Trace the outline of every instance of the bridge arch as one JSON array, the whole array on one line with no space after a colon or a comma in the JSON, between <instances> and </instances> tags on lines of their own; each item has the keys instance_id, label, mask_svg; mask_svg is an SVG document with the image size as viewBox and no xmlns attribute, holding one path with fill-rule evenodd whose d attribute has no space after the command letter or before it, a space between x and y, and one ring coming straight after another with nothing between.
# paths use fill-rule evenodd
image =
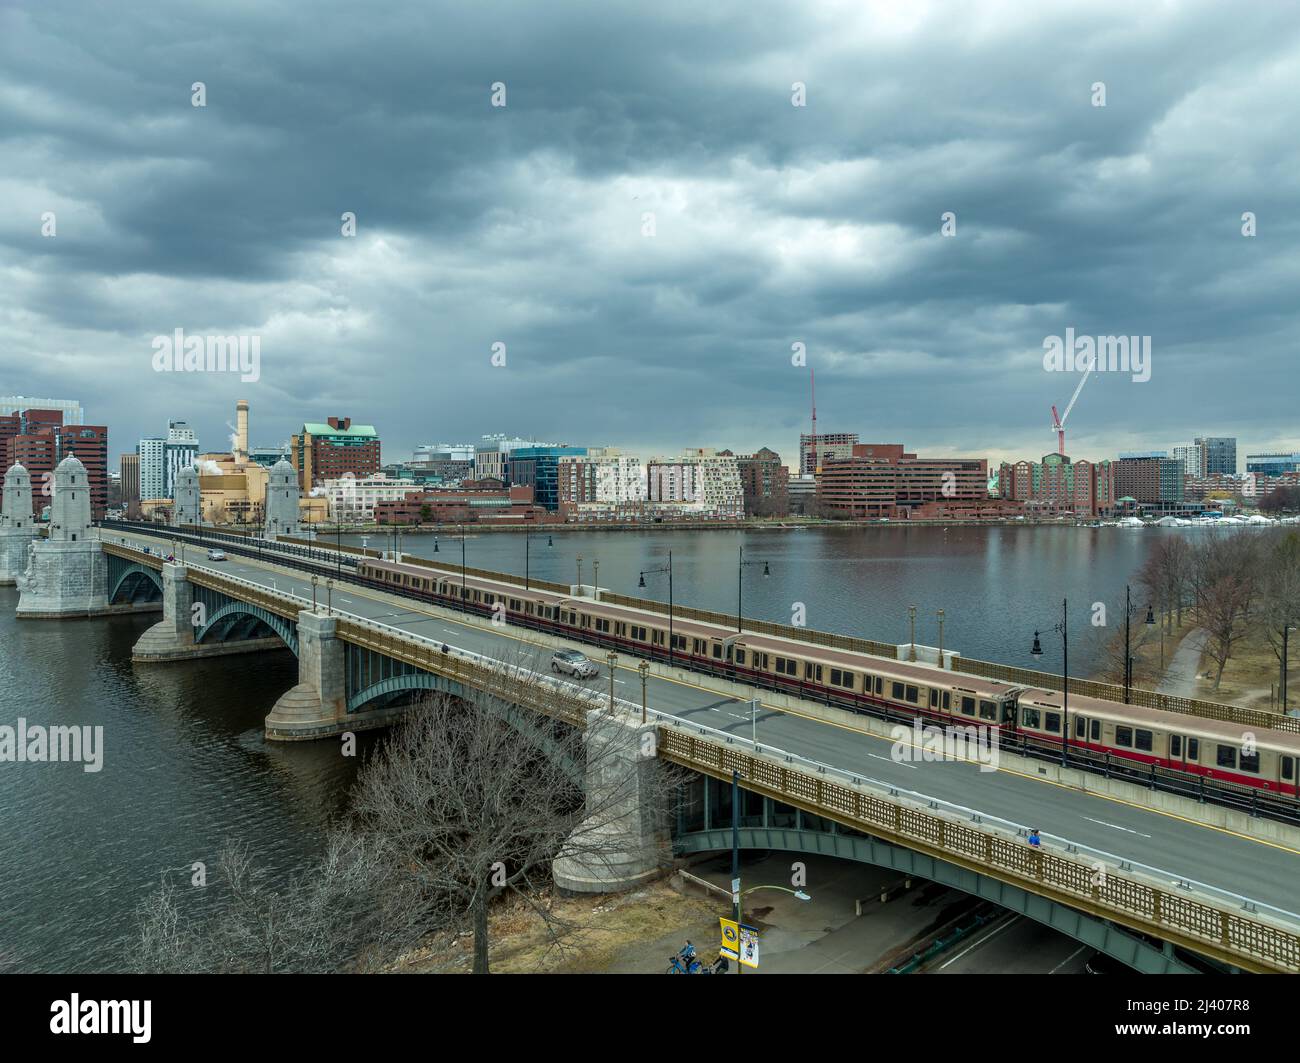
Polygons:
<instances>
[{"instance_id":1,"label":"bridge arch","mask_svg":"<svg viewBox=\"0 0 1300 1063\"><path fill-rule=\"evenodd\" d=\"M825 855L886 868L921 879L936 882L989 901L1048 926L1144 973L1200 973L1177 957L1170 948L1162 950L1115 925L1033 893L912 850L857 833L777 827L750 827L739 829L739 848ZM678 832L672 841L678 854L726 851L733 845L730 827Z\"/></svg>"},{"instance_id":2,"label":"bridge arch","mask_svg":"<svg viewBox=\"0 0 1300 1063\"><path fill-rule=\"evenodd\" d=\"M207 614L205 622L195 630L195 643L202 643L210 634L214 636L213 641L222 642L255 637L257 628L263 625L280 638L296 656L299 650L296 624L258 605L228 599L225 603Z\"/></svg>"},{"instance_id":3,"label":"bridge arch","mask_svg":"<svg viewBox=\"0 0 1300 1063\"><path fill-rule=\"evenodd\" d=\"M161 575L157 570L138 563L123 561L119 564L110 565L108 603L115 604L122 602L132 602L157 601L161 600L163 591Z\"/></svg>"}]
</instances>

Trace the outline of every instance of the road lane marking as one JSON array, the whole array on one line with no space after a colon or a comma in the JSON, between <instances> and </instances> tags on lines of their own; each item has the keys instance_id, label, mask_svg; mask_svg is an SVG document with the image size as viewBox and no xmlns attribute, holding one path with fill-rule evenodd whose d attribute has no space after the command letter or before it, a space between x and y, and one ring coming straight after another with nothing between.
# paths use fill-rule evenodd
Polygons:
<instances>
[{"instance_id":1,"label":"road lane marking","mask_svg":"<svg viewBox=\"0 0 1300 1063\"><path fill-rule=\"evenodd\" d=\"M1082 945L1072 953L1058 965L1047 973L1054 974L1086 949L1088 945Z\"/></svg>"},{"instance_id":2,"label":"road lane marking","mask_svg":"<svg viewBox=\"0 0 1300 1063\"><path fill-rule=\"evenodd\" d=\"M1104 821L1085 816L1084 819L1090 822L1105 826L1128 833L1135 834L1141 837L1151 839L1152 835L1143 833L1132 829Z\"/></svg>"},{"instance_id":3,"label":"road lane marking","mask_svg":"<svg viewBox=\"0 0 1300 1063\"><path fill-rule=\"evenodd\" d=\"M1007 929L1021 919L1020 915L1016 915L1001 926L996 928L985 936L971 943L968 947L945 963L938 969L942 970L959 960L973 950L983 945Z\"/></svg>"}]
</instances>

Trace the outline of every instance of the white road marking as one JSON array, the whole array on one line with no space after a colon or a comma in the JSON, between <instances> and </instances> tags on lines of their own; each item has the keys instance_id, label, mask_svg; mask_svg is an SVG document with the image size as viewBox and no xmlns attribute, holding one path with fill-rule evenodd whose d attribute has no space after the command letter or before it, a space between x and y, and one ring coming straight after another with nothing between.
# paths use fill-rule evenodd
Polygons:
<instances>
[{"instance_id":1,"label":"white road marking","mask_svg":"<svg viewBox=\"0 0 1300 1063\"><path fill-rule=\"evenodd\" d=\"M1000 934L1021 919L1020 915L1015 917L985 936L971 943L968 947L945 963L941 965L940 970L945 969L976 948L981 946Z\"/></svg>"},{"instance_id":2,"label":"white road marking","mask_svg":"<svg viewBox=\"0 0 1300 1063\"><path fill-rule=\"evenodd\" d=\"M1084 945L1077 949L1064 960L1050 971L1049 974L1055 974L1059 969L1072 960L1078 955L1085 950L1088 946Z\"/></svg>"},{"instance_id":3,"label":"white road marking","mask_svg":"<svg viewBox=\"0 0 1300 1063\"><path fill-rule=\"evenodd\" d=\"M1143 833L1135 830L1111 823L1088 817L1081 817L1086 820L1128 833L1137 835L1141 837L1151 839L1152 835Z\"/></svg>"}]
</instances>

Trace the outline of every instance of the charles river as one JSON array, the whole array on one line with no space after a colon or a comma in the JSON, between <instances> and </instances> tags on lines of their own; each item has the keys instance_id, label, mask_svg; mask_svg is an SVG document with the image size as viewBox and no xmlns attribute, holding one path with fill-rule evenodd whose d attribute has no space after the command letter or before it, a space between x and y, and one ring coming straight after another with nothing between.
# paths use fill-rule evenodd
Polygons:
<instances>
[{"instance_id":1,"label":"charles river","mask_svg":"<svg viewBox=\"0 0 1300 1063\"><path fill-rule=\"evenodd\" d=\"M329 819L343 810L357 761L340 757L338 742L271 744L262 739L262 720L280 694L296 682L296 662L288 651L178 664L135 666L130 659L131 646L157 617L151 614L68 621L15 621L16 589L0 587L0 724L104 725L103 771L88 774L75 764L0 763L0 971L87 971L117 969L137 904L165 878L186 886L195 860L212 867L224 839L243 841L275 881L316 854ZM876 528L634 533L591 532L532 535L529 571L538 578L575 583L579 554L587 584L598 560L600 586L625 594L667 599L667 575L647 573L645 590L637 588L639 570L662 567L673 552L675 602L727 612L736 610L738 546L745 549L744 600L745 615L790 624L795 603L804 604L807 626L892 642L908 641L908 605L917 605L917 642L936 644L936 609L946 610L944 646L973 657L1029 666L1033 633L1059 622L1062 597L1071 599L1071 671L1086 675L1097 658L1097 642L1088 622L1092 602L1105 600L1115 623L1121 620L1124 588L1162 531L1057 527ZM523 573L525 540L521 534L470 534L464 545L469 566ZM403 535L402 550L433 558L433 535ZM459 566L461 539L440 535L437 560ZM1060 668L1059 639L1044 638L1043 670ZM368 546L383 546L384 535L370 535ZM361 745L362 758L376 739L366 736Z\"/></svg>"}]
</instances>

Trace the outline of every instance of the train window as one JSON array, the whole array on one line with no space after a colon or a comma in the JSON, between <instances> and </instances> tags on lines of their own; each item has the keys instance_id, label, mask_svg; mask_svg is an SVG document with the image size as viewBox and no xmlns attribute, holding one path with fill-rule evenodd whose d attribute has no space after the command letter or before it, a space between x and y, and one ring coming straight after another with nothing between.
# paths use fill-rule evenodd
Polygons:
<instances>
[{"instance_id":1,"label":"train window","mask_svg":"<svg viewBox=\"0 0 1300 1063\"><path fill-rule=\"evenodd\" d=\"M880 677L875 677L875 692L878 696L883 694L883 679Z\"/></svg>"},{"instance_id":2,"label":"train window","mask_svg":"<svg viewBox=\"0 0 1300 1063\"><path fill-rule=\"evenodd\" d=\"M663 645L665 641L665 636L663 632L655 629L652 634L652 642L656 645Z\"/></svg>"},{"instance_id":3,"label":"train window","mask_svg":"<svg viewBox=\"0 0 1300 1063\"><path fill-rule=\"evenodd\" d=\"M1075 737L1080 739L1085 738L1087 721L1084 717L1075 716Z\"/></svg>"},{"instance_id":4,"label":"train window","mask_svg":"<svg viewBox=\"0 0 1300 1063\"><path fill-rule=\"evenodd\" d=\"M786 674L797 677L798 673L797 662L792 659L783 658L778 656L775 660L776 671L781 674Z\"/></svg>"},{"instance_id":5,"label":"train window","mask_svg":"<svg viewBox=\"0 0 1300 1063\"><path fill-rule=\"evenodd\" d=\"M521 610L521 601L518 599L510 599L510 608L517 612Z\"/></svg>"},{"instance_id":6,"label":"train window","mask_svg":"<svg viewBox=\"0 0 1300 1063\"><path fill-rule=\"evenodd\" d=\"M1060 733L1061 729L1061 717L1059 713L1051 712L1046 712L1045 716L1043 729L1052 733Z\"/></svg>"},{"instance_id":7,"label":"train window","mask_svg":"<svg viewBox=\"0 0 1300 1063\"><path fill-rule=\"evenodd\" d=\"M1133 731L1132 727L1116 726L1116 745L1125 748L1132 748L1133 744Z\"/></svg>"},{"instance_id":8,"label":"train window","mask_svg":"<svg viewBox=\"0 0 1300 1063\"><path fill-rule=\"evenodd\" d=\"M608 619L598 618L594 622L596 630L605 633L609 633L610 629L610 622Z\"/></svg>"},{"instance_id":9,"label":"train window","mask_svg":"<svg viewBox=\"0 0 1300 1063\"><path fill-rule=\"evenodd\" d=\"M980 718L990 720L996 720L996 706L992 701L984 700L980 700L979 705L979 712Z\"/></svg>"},{"instance_id":10,"label":"train window","mask_svg":"<svg viewBox=\"0 0 1300 1063\"><path fill-rule=\"evenodd\" d=\"M685 650L687 643L685 636L678 635L674 635L673 638L674 645L676 649Z\"/></svg>"},{"instance_id":11,"label":"train window","mask_svg":"<svg viewBox=\"0 0 1300 1063\"><path fill-rule=\"evenodd\" d=\"M938 691L931 687L929 694L929 704L931 708L938 708Z\"/></svg>"},{"instance_id":12,"label":"train window","mask_svg":"<svg viewBox=\"0 0 1300 1063\"><path fill-rule=\"evenodd\" d=\"M951 698L950 693L945 691L942 696L942 706L945 711L950 710L951 706Z\"/></svg>"},{"instance_id":13,"label":"train window","mask_svg":"<svg viewBox=\"0 0 1300 1063\"><path fill-rule=\"evenodd\" d=\"M1228 745L1218 744L1216 754L1216 762L1219 767L1228 768L1236 768L1237 752L1235 747Z\"/></svg>"},{"instance_id":14,"label":"train window","mask_svg":"<svg viewBox=\"0 0 1300 1063\"><path fill-rule=\"evenodd\" d=\"M631 638L641 641L647 641L647 630L644 626L632 625L631 628Z\"/></svg>"},{"instance_id":15,"label":"train window","mask_svg":"<svg viewBox=\"0 0 1300 1063\"><path fill-rule=\"evenodd\" d=\"M1040 711L1034 708L1022 707L1021 712L1022 726L1027 728L1038 729L1040 726Z\"/></svg>"},{"instance_id":16,"label":"train window","mask_svg":"<svg viewBox=\"0 0 1300 1063\"><path fill-rule=\"evenodd\" d=\"M1153 736L1151 731L1142 729L1137 729L1136 734L1135 747L1141 751L1151 752L1153 749Z\"/></svg>"},{"instance_id":17,"label":"train window","mask_svg":"<svg viewBox=\"0 0 1300 1063\"><path fill-rule=\"evenodd\" d=\"M1170 742L1170 758L1181 758L1182 750L1182 737L1178 735L1171 735L1169 740Z\"/></svg>"},{"instance_id":18,"label":"train window","mask_svg":"<svg viewBox=\"0 0 1300 1063\"><path fill-rule=\"evenodd\" d=\"M1186 759L1190 761L1195 761L1199 760L1199 739L1191 737L1187 738L1187 755Z\"/></svg>"},{"instance_id":19,"label":"train window","mask_svg":"<svg viewBox=\"0 0 1300 1063\"><path fill-rule=\"evenodd\" d=\"M805 677L819 683L823 682L823 666L820 664L806 664L806 670Z\"/></svg>"},{"instance_id":20,"label":"train window","mask_svg":"<svg viewBox=\"0 0 1300 1063\"><path fill-rule=\"evenodd\" d=\"M722 644L714 642L712 646L712 656L717 659L722 658Z\"/></svg>"},{"instance_id":21,"label":"train window","mask_svg":"<svg viewBox=\"0 0 1300 1063\"><path fill-rule=\"evenodd\" d=\"M904 696L904 684L899 682L892 682L891 689L891 695L894 700L903 700Z\"/></svg>"},{"instance_id":22,"label":"train window","mask_svg":"<svg viewBox=\"0 0 1300 1063\"><path fill-rule=\"evenodd\" d=\"M961 703L961 710L964 715L975 715L976 703L974 698L969 696L962 696Z\"/></svg>"},{"instance_id":23,"label":"train window","mask_svg":"<svg viewBox=\"0 0 1300 1063\"><path fill-rule=\"evenodd\" d=\"M1092 720L1090 729L1091 731L1090 737L1092 741L1099 742L1101 738L1101 725L1099 720Z\"/></svg>"},{"instance_id":24,"label":"train window","mask_svg":"<svg viewBox=\"0 0 1300 1063\"><path fill-rule=\"evenodd\" d=\"M832 685L839 686L848 689L852 689L854 685L854 675L852 672L834 668L831 668L831 681Z\"/></svg>"},{"instance_id":25,"label":"train window","mask_svg":"<svg viewBox=\"0 0 1300 1063\"><path fill-rule=\"evenodd\" d=\"M1281 777L1285 780L1289 780L1293 778L1294 766L1293 758L1288 756L1284 756L1280 758L1281 760Z\"/></svg>"},{"instance_id":26,"label":"train window","mask_svg":"<svg viewBox=\"0 0 1300 1063\"><path fill-rule=\"evenodd\" d=\"M1260 756L1258 752L1252 753L1247 753L1243 751L1240 756L1239 768L1243 771L1253 773L1259 773Z\"/></svg>"},{"instance_id":27,"label":"train window","mask_svg":"<svg viewBox=\"0 0 1300 1063\"><path fill-rule=\"evenodd\" d=\"M905 693L905 700L912 703L918 703L920 697L918 687L913 685L907 685Z\"/></svg>"},{"instance_id":28,"label":"train window","mask_svg":"<svg viewBox=\"0 0 1300 1063\"><path fill-rule=\"evenodd\" d=\"M737 665L745 665L745 650L736 647L735 654L735 661Z\"/></svg>"}]
</instances>

